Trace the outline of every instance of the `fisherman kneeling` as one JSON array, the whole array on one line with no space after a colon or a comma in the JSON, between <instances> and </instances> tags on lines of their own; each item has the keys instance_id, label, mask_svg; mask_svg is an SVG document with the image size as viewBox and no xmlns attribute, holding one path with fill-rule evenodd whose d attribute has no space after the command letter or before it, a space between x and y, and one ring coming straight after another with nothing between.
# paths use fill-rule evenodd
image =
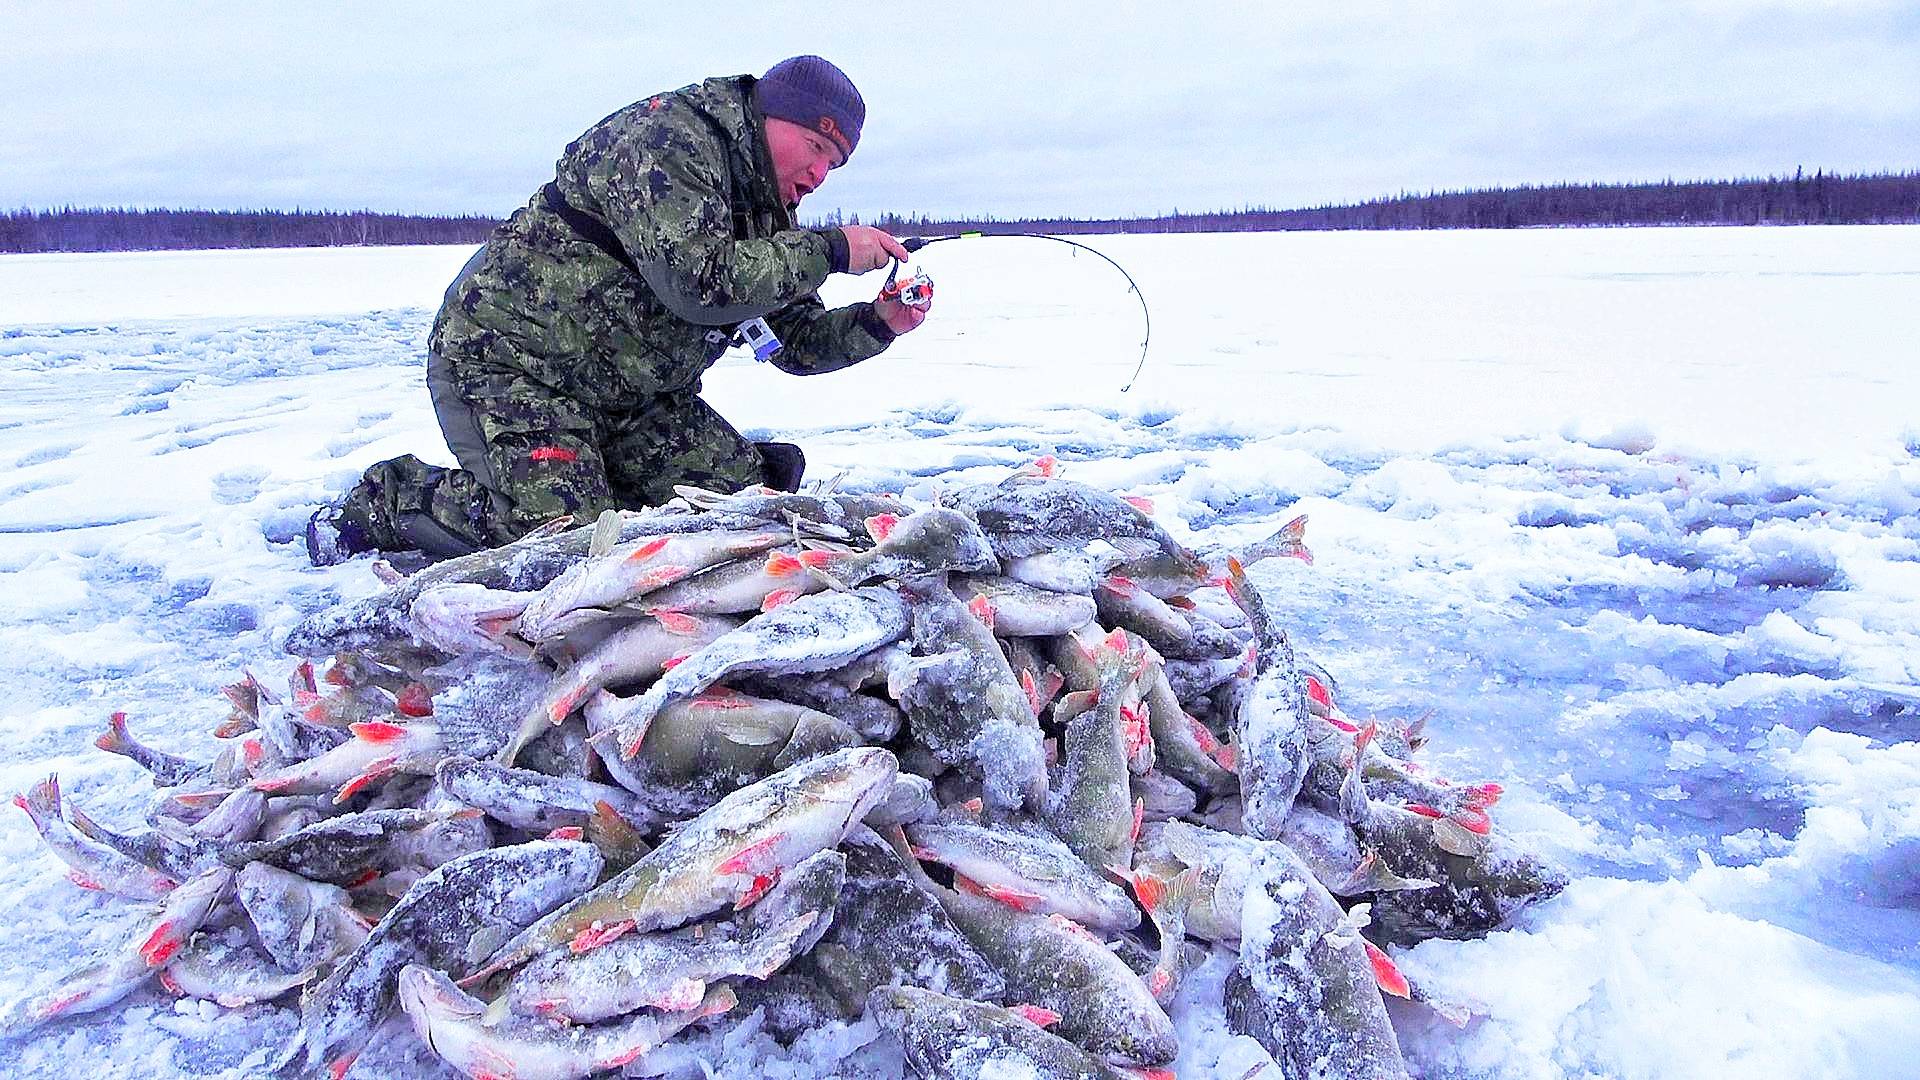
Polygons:
<instances>
[{"instance_id":1,"label":"fisherman kneeling","mask_svg":"<svg viewBox=\"0 0 1920 1080\"><path fill-rule=\"evenodd\" d=\"M794 491L805 469L799 446L745 439L699 397L701 376L737 338L765 355L768 331L778 340L770 362L792 375L831 372L874 356L927 315L890 295L828 311L816 294L829 273L866 273L909 255L893 236L867 225L805 231L794 223L798 203L849 157L859 139L866 106L846 74L819 56L799 56L775 64L763 77L716 78L635 103L600 121L567 147L552 180L494 232L451 284L430 335L426 379L440 425L460 468L443 470L408 455L374 465L342 501L314 513L306 534L313 563L330 565L363 551L416 549L446 557L506 543L563 514L587 522L606 509L659 505L682 483L728 491L759 483Z\"/></svg>"}]
</instances>

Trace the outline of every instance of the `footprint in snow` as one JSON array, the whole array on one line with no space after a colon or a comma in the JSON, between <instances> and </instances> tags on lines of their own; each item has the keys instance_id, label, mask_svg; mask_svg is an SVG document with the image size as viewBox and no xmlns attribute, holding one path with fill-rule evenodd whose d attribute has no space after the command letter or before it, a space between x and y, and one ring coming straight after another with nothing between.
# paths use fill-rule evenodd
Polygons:
<instances>
[{"instance_id":1,"label":"footprint in snow","mask_svg":"<svg viewBox=\"0 0 1920 1080\"><path fill-rule=\"evenodd\" d=\"M85 444L75 442L45 446L28 452L17 459L14 464L14 468L22 468L59 460L68 457Z\"/></svg>"},{"instance_id":2,"label":"footprint in snow","mask_svg":"<svg viewBox=\"0 0 1920 1080\"><path fill-rule=\"evenodd\" d=\"M245 467L219 472L212 477L212 495L215 501L224 505L234 505L251 501L260 493L262 483L270 473L265 467Z\"/></svg>"}]
</instances>

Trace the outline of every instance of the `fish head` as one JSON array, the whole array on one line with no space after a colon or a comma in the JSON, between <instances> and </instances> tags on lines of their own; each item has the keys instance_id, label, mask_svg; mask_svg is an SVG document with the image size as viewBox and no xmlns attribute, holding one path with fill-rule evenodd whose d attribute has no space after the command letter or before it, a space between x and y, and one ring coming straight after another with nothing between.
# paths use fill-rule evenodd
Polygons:
<instances>
[{"instance_id":1,"label":"fish head","mask_svg":"<svg viewBox=\"0 0 1920 1080\"><path fill-rule=\"evenodd\" d=\"M473 1019L485 1013L485 1005L458 988L446 974L421 964L408 964L401 971L396 986L398 1002L418 1027L430 1019Z\"/></svg>"},{"instance_id":2,"label":"fish head","mask_svg":"<svg viewBox=\"0 0 1920 1080\"><path fill-rule=\"evenodd\" d=\"M898 761L890 751L876 747L859 747L835 751L792 767L794 771L790 779L794 790L803 801L821 801L858 807L853 819L861 817L890 790L898 769Z\"/></svg>"},{"instance_id":3,"label":"fish head","mask_svg":"<svg viewBox=\"0 0 1920 1080\"><path fill-rule=\"evenodd\" d=\"M931 992L913 987L894 985L883 985L873 989L868 996L866 1004L867 1015L882 1026L897 1034L903 1031L910 1018L916 1011L925 1009L929 1004L925 999L932 996Z\"/></svg>"},{"instance_id":4,"label":"fish head","mask_svg":"<svg viewBox=\"0 0 1920 1080\"><path fill-rule=\"evenodd\" d=\"M987 537L973 518L959 511L943 507L934 507L913 514L900 521L875 550L916 570L928 573L944 570L966 572L997 570L998 560Z\"/></svg>"}]
</instances>

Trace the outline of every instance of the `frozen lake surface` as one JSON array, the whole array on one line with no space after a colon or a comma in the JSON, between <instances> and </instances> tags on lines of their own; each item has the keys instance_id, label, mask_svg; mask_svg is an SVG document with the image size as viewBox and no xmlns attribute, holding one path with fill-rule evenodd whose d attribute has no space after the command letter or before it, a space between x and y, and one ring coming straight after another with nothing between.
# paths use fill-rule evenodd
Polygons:
<instances>
[{"instance_id":1,"label":"frozen lake surface","mask_svg":"<svg viewBox=\"0 0 1920 1080\"><path fill-rule=\"evenodd\" d=\"M1572 888L1485 941L1427 943L1401 956L1405 968L1476 1014L1462 1030L1410 1009L1395 1014L1410 1062L1424 1077L1920 1077L1920 357L1920 227L1088 237L1133 273L1152 307L1152 350L1132 392L1142 311L1110 266L1043 240L992 239L936 245L919 262L939 283L933 320L878 359L841 373L800 380L732 355L707 377L707 397L740 427L805 443L814 477L847 470L861 486L980 480L1050 452L1078 479L1150 497L1174 530L1213 543L1249 540L1306 511L1315 565L1263 563L1253 572L1304 649L1334 672L1355 712L1431 719L1433 765L1506 786L1496 823L1573 866ZM145 775L90 745L115 708L161 748L207 758L222 686L242 670L285 671L276 640L304 613L377 587L365 563L312 570L296 537L307 514L376 460L407 452L446 462L423 387L422 344L439 294L470 248L0 257L0 791L21 791L52 771L90 812L130 822L144 803ZM286 1008L226 1011L147 990L114 1008L0 1047L0 1068L19 1076L209 1074L245 1074L292 1026ZM8 1002L127 935L136 905L76 889L19 813L0 818L0 930L13 946L0 997ZM720 1076L809 1075L898 1067L869 1049L836 1067L847 1032L770 1063L765 1040L739 1029L702 1047ZM1206 1027L1187 1031L1179 1076L1242 1075L1249 1047ZM422 1065L409 1037L383 1041L353 1075L401 1075ZM831 282L830 303L871 295L877 276Z\"/></svg>"}]
</instances>

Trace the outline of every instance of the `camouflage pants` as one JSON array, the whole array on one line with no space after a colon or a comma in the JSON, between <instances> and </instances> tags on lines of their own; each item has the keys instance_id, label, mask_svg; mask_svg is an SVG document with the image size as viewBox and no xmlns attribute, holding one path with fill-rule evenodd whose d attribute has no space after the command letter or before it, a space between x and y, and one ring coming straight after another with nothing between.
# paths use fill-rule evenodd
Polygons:
<instances>
[{"instance_id":1,"label":"camouflage pants","mask_svg":"<svg viewBox=\"0 0 1920 1080\"><path fill-rule=\"evenodd\" d=\"M373 544L384 550L419 549L442 557L500 545L564 514L586 524L608 508L639 509L667 501L678 483L728 491L758 483L797 487L798 463L771 459L798 458L798 447L750 442L695 394L662 395L635 411L612 415L590 412L579 403L525 377L492 376L474 380L455 380L436 356L429 363L429 384L442 429L461 468L433 467L410 455L375 464L348 496L342 512L365 528Z\"/></svg>"}]
</instances>

